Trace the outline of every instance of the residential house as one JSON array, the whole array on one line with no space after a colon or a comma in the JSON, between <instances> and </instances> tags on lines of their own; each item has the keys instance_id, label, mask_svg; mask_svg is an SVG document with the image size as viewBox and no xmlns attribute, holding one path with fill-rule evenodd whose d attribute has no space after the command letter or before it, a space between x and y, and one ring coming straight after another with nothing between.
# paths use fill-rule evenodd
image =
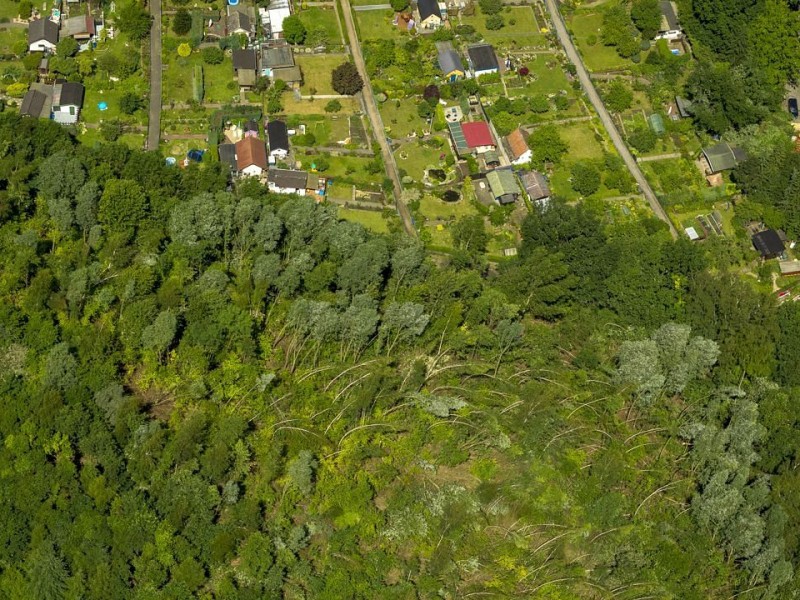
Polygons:
<instances>
[{"instance_id":1,"label":"residential house","mask_svg":"<svg viewBox=\"0 0 800 600\"><path fill-rule=\"evenodd\" d=\"M456 122L449 122L448 127L455 150L460 157L468 154L483 153L497 149L487 122L475 122L464 123Z\"/></svg>"},{"instance_id":2,"label":"residential house","mask_svg":"<svg viewBox=\"0 0 800 600\"><path fill-rule=\"evenodd\" d=\"M316 173L308 173L306 188L306 195L315 196L320 200L324 199L326 184L326 179L320 176Z\"/></svg>"},{"instance_id":3,"label":"residential house","mask_svg":"<svg viewBox=\"0 0 800 600\"><path fill-rule=\"evenodd\" d=\"M289 150L288 130L285 122L278 120L270 120L266 126L269 145L269 159L271 164L278 160L283 160L288 156Z\"/></svg>"},{"instance_id":4,"label":"residential house","mask_svg":"<svg viewBox=\"0 0 800 600\"><path fill-rule=\"evenodd\" d=\"M275 193L305 195L308 183L308 173L304 171L291 170L285 169L276 169L274 168L269 170L267 179L269 190Z\"/></svg>"},{"instance_id":5,"label":"residential house","mask_svg":"<svg viewBox=\"0 0 800 600\"><path fill-rule=\"evenodd\" d=\"M442 24L443 20L443 16L437 0L418 0L417 7L417 21L419 28L423 29L432 30L438 29Z\"/></svg>"},{"instance_id":6,"label":"residential house","mask_svg":"<svg viewBox=\"0 0 800 600\"><path fill-rule=\"evenodd\" d=\"M476 78L488 74L499 72L499 64L493 47L489 44L478 44L468 47L467 51L470 67L473 74Z\"/></svg>"},{"instance_id":7,"label":"residential house","mask_svg":"<svg viewBox=\"0 0 800 600\"><path fill-rule=\"evenodd\" d=\"M524 171L519 173L522 186L531 202L533 202L541 206L546 206L550 198L551 192L546 177L537 171Z\"/></svg>"},{"instance_id":8,"label":"residential house","mask_svg":"<svg viewBox=\"0 0 800 600\"><path fill-rule=\"evenodd\" d=\"M94 17L90 14L75 16L61 21L60 40L70 36L80 43L84 44L94 38L97 32Z\"/></svg>"},{"instance_id":9,"label":"residential house","mask_svg":"<svg viewBox=\"0 0 800 600\"><path fill-rule=\"evenodd\" d=\"M257 54L255 49L245 49L243 50L234 50L232 56L233 68L240 87L251 87L255 85L257 70Z\"/></svg>"},{"instance_id":10,"label":"residential house","mask_svg":"<svg viewBox=\"0 0 800 600\"><path fill-rule=\"evenodd\" d=\"M769 229L752 235L752 242L755 248L761 255L762 259L766 260L779 257L784 253L785 245L783 240L779 232L771 229Z\"/></svg>"},{"instance_id":11,"label":"residential house","mask_svg":"<svg viewBox=\"0 0 800 600\"><path fill-rule=\"evenodd\" d=\"M35 19L29 23L28 34L28 44L30 52L50 52L54 51L59 39L59 29L58 24L49 19Z\"/></svg>"},{"instance_id":12,"label":"residential house","mask_svg":"<svg viewBox=\"0 0 800 600\"><path fill-rule=\"evenodd\" d=\"M237 173L236 145L232 143L221 143L218 147L218 154L220 163L227 164L230 168L232 173Z\"/></svg>"},{"instance_id":13,"label":"residential house","mask_svg":"<svg viewBox=\"0 0 800 600\"><path fill-rule=\"evenodd\" d=\"M513 165L523 165L529 163L531 159L532 152L527 143L523 132L518 128L508 135L505 139L509 152L509 156Z\"/></svg>"},{"instance_id":14,"label":"residential house","mask_svg":"<svg viewBox=\"0 0 800 600\"><path fill-rule=\"evenodd\" d=\"M268 167L268 163L265 145L263 141L256 137L246 137L235 144L237 171L241 176L261 176Z\"/></svg>"},{"instance_id":15,"label":"residential house","mask_svg":"<svg viewBox=\"0 0 800 600\"><path fill-rule=\"evenodd\" d=\"M74 82L65 82L59 79L53 86L52 106L51 111L53 120L61 124L74 124L78 121L83 104L85 90L82 84Z\"/></svg>"},{"instance_id":16,"label":"residential house","mask_svg":"<svg viewBox=\"0 0 800 600\"><path fill-rule=\"evenodd\" d=\"M284 42L261 45L261 76L269 77L272 81L283 80L292 87L298 87L302 81L302 74L300 69L295 63L293 50Z\"/></svg>"},{"instance_id":17,"label":"residential house","mask_svg":"<svg viewBox=\"0 0 800 600\"><path fill-rule=\"evenodd\" d=\"M489 187L494 198L499 204L504 205L514 203L518 198L520 194L520 190L516 178L511 170L507 168L505 169L496 169L488 173L486 177Z\"/></svg>"},{"instance_id":18,"label":"residential house","mask_svg":"<svg viewBox=\"0 0 800 600\"><path fill-rule=\"evenodd\" d=\"M256 35L256 26L254 10L252 7L242 4L234 6L228 6L227 23L227 35L240 34L246 35L249 39L253 39Z\"/></svg>"},{"instance_id":19,"label":"residential house","mask_svg":"<svg viewBox=\"0 0 800 600\"><path fill-rule=\"evenodd\" d=\"M450 42L437 42L436 46L438 51L438 64L445 80L449 82L454 82L465 77L465 71L460 57Z\"/></svg>"},{"instance_id":20,"label":"residential house","mask_svg":"<svg viewBox=\"0 0 800 600\"><path fill-rule=\"evenodd\" d=\"M712 175L735 168L737 164L747 158L746 153L741 149L730 146L727 142L722 142L709 148L704 148L702 151L701 160L707 175Z\"/></svg>"},{"instance_id":21,"label":"residential house","mask_svg":"<svg viewBox=\"0 0 800 600\"><path fill-rule=\"evenodd\" d=\"M675 3L669 0L660 0L659 5L661 16L661 21L658 33L655 38L656 40L663 39L673 41L681 39L683 33L678 20L677 13L677 8Z\"/></svg>"},{"instance_id":22,"label":"residential house","mask_svg":"<svg viewBox=\"0 0 800 600\"><path fill-rule=\"evenodd\" d=\"M52 102L52 86L44 84L33 83L23 99L20 108L20 115L35 118L50 118Z\"/></svg>"}]
</instances>

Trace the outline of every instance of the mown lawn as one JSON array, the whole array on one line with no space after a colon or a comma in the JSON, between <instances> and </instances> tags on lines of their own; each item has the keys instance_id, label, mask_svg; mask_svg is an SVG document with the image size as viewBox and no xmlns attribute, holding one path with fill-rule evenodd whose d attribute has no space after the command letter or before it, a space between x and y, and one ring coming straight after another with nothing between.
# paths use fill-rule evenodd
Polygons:
<instances>
[{"instance_id":1,"label":"mown lawn","mask_svg":"<svg viewBox=\"0 0 800 600\"><path fill-rule=\"evenodd\" d=\"M413 99L395 100L390 99L379 105L379 107L384 127L388 129L387 134L390 137L399 138L406 137L410 135L419 128L427 128L427 123L418 115L417 108L417 104Z\"/></svg>"},{"instance_id":2,"label":"mown lawn","mask_svg":"<svg viewBox=\"0 0 800 600\"><path fill-rule=\"evenodd\" d=\"M322 114L329 100L321 99L316 99L312 100L306 99L297 100L292 93L285 93L282 98L285 114L292 114L304 115L315 114ZM348 115L360 110L360 103L354 98L344 98L338 100L342 105L342 110L338 113L343 119Z\"/></svg>"},{"instance_id":3,"label":"mown lawn","mask_svg":"<svg viewBox=\"0 0 800 600\"><path fill-rule=\"evenodd\" d=\"M486 28L486 16L482 14L478 6L474 15L462 17L462 24L473 26L476 30L487 42L506 47L526 47L542 46L546 44L544 36L539 30L534 15L533 10L529 5L520 7L508 7L500 13L504 20L505 24L501 29L492 31Z\"/></svg>"},{"instance_id":4,"label":"mown lawn","mask_svg":"<svg viewBox=\"0 0 800 600\"><path fill-rule=\"evenodd\" d=\"M603 18L602 12L597 11L585 13L577 11L568 21L571 32L588 70L599 72L625 68L630 67L633 63L629 60L620 57L614 47L604 45L600 39L600 30L602 26ZM588 39L593 35L597 40L594 45L589 45Z\"/></svg>"},{"instance_id":5,"label":"mown lawn","mask_svg":"<svg viewBox=\"0 0 800 600\"><path fill-rule=\"evenodd\" d=\"M0 29L0 53L5 54L14 54L14 46L19 42L23 42L27 41L27 28L16 28ZM0 65L5 64L0 61Z\"/></svg>"},{"instance_id":6,"label":"mown lawn","mask_svg":"<svg viewBox=\"0 0 800 600\"><path fill-rule=\"evenodd\" d=\"M373 174L367 171L366 166L372 159L368 157L344 156L329 156L325 158L329 163L329 168L321 174L328 178L334 178L345 177L357 184L380 184L385 176L383 171ZM314 154L310 155L306 155L299 152L295 152L297 160L301 161L304 169L310 168L311 164L317 162L319 155Z\"/></svg>"},{"instance_id":7,"label":"mown lawn","mask_svg":"<svg viewBox=\"0 0 800 600\"><path fill-rule=\"evenodd\" d=\"M420 201L420 207L419 212L429 220L447 221L454 220L467 215L477 214L476 208L468 201L465 198L455 202L446 202L434 196L424 195Z\"/></svg>"},{"instance_id":8,"label":"mown lawn","mask_svg":"<svg viewBox=\"0 0 800 600\"><path fill-rule=\"evenodd\" d=\"M204 64L200 53L196 52L185 58L179 57L176 52L165 52L164 61L166 68L163 73L163 104L168 106L172 102L185 103L193 97L193 78L194 66L198 64L202 66L203 70L204 96L203 101L207 103L226 103L238 98L239 87L234 78L234 73L230 57L226 56L222 63L215 65Z\"/></svg>"},{"instance_id":9,"label":"mown lawn","mask_svg":"<svg viewBox=\"0 0 800 600\"><path fill-rule=\"evenodd\" d=\"M11 0L0 0L0 18L6 18L10 20L18 17L19 11L19 3Z\"/></svg>"},{"instance_id":10,"label":"mown lawn","mask_svg":"<svg viewBox=\"0 0 800 600\"><path fill-rule=\"evenodd\" d=\"M449 153L447 146L445 145L440 148L436 148L415 142L412 142L401 145L394 153L398 168L404 170L406 173L417 181L421 181L426 170L430 168L440 168L440 157Z\"/></svg>"},{"instance_id":11,"label":"mown lawn","mask_svg":"<svg viewBox=\"0 0 800 600\"><path fill-rule=\"evenodd\" d=\"M301 69L303 77L303 83L301 89L302 95L308 95L323 94L327 95L336 93L332 86L332 79L331 74L334 69L341 64L347 61L347 57L342 55L296 55L295 59L296 63Z\"/></svg>"},{"instance_id":12,"label":"mown lawn","mask_svg":"<svg viewBox=\"0 0 800 600\"><path fill-rule=\"evenodd\" d=\"M146 137L144 133L125 133L117 139L116 143L124 144L133 149L140 150L144 148ZM102 136L98 129L87 129L83 132L78 134L78 138L81 143L90 147L97 145L108 143Z\"/></svg>"},{"instance_id":13,"label":"mown lawn","mask_svg":"<svg viewBox=\"0 0 800 600\"><path fill-rule=\"evenodd\" d=\"M297 13L307 29L316 28L322 28L326 33L330 42L336 44L342 43L336 14L335 10L316 6L310 7Z\"/></svg>"},{"instance_id":14,"label":"mown lawn","mask_svg":"<svg viewBox=\"0 0 800 600\"><path fill-rule=\"evenodd\" d=\"M393 10L370 10L368 11L354 11L354 14L360 40L398 39L402 36L408 36L401 32L392 22L394 15Z\"/></svg>"},{"instance_id":15,"label":"mown lawn","mask_svg":"<svg viewBox=\"0 0 800 600\"><path fill-rule=\"evenodd\" d=\"M599 159L603 157L603 146L595 137L593 122L588 121L568 124L559 127L559 132L562 138L569 146L569 150L565 158L565 162L572 163L580 160L595 159Z\"/></svg>"},{"instance_id":16,"label":"mown lawn","mask_svg":"<svg viewBox=\"0 0 800 600\"><path fill-rule=\"evenodd\" d=\"M378 211L351 209L342 207L338 207L338 218L361 224L366 228L377 233L388 233L389 230L387 220L383 217L383 213Z\"/></svg>"}]
</instances>

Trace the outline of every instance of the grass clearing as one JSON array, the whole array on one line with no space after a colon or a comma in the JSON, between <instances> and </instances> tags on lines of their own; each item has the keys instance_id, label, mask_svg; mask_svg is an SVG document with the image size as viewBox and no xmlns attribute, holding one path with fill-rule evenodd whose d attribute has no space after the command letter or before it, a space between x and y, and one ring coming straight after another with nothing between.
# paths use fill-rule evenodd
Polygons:
<instances>
[{"instance_id":1,"label":"grass clearing","mask_svg":"<svg viewBox=\"0 0 800 600\"><path fill-rule=\"evenodd\" d=\"M200 52L195 52L186 58L179 57L175 52L169 53L165 52L164 61L166 68L163 73L163 104L168 105L170 101L185 103L192 97L192 82L194 65L199 65L203 66L203 76L204 92L203 101L209 103L226 103L238 99L239 88L234 78L234 73L230 57L226 56L222 63L215 65L204 64Z\"/></svg>"},{"instance_id":2,"label":"grass clearing","mask_svg":"<svg viewBox=\"0 0 800 600\"><path fill-rule=\"evenodd\" d=\"M338 66L344 62L347 62L347 57L343 55L297 55L295 58L296 63L301 69L303 77L303 83L301 89L302 95L308 95L323 94L327 95L336 93L332 86L332 80L331 73Z\"/></svg>"},{"instance_id":3,"label":"grass clearing","mask_svg":"<svg viewBox=\"0 0 800 600\"><path fill-rule=\"evenodd\" d=\"M15 45L20 42L27 42L27 28L15 28L0 29L0 53L7 55L14 54L13 50Z\"/></svg>"},{"instance_id":4,"label":"grass clearing","mask_svg":"<svg viewBox=\"0 0 800 600\"><path fill-rule=\"evenodd\" d=\"M292 93L285 93L282 99L285 113L302 115L321 114L325 112L324 109L329 100L321 99L316 99L312 100L306 99L297 100ZM343 98L338 100L342 105L342 110L338 113L343 119L345 115L361 111L360 103L354 98Z\"/></svg>"},{"instance_id":5,"label":"grass clearing","mask_svg":"<svg viewBox=\"0 0 800 600\"><path fill-rule=\"evenodd\" d=\"M392 22L394 15L393 10L384 10L374 10L354 12L356 24L358 29L359 39L363 41L368 40L397 39L408 34L403 34Z\"/></svg>"},{"instance_id":6,"label":"grass clearing","mask_svg":"<svg viewBox=\"0 0 800 600\"><path fill-rule=\"evenodd\" d=\"M576 12L568 21L571 32L588 70L598 72L627 68L631 66L632 62L619 56L615 48L603 45L600 39L600 30L602 26L603 18L602 12L592 12L584 13ZM592 35L598 41L593 45L589 45L589 39Z\"/></svg>"},{"instance_id":7,"label":"grass clearing","mask_svg":"<svg viewBox=\"0 0 800 600\"><path fill-rule=\"evenodd\" d=\"M477 209L467 200L463 198L455 202L446 202L440 199L430 195L425 195L420 200L420 207L419 211L426 219L434 221L453 221L468 215L478 214Z\"/></svg>"},{"instance_id":8,"label":"grass clearing","mask_svg":"<svg viewBox=\"0 0 800 600\"><path fill-rule=\"evenodd\" d=\"M9 20L17 18L19 15L19 3L11 0L0 0L0 18L8 18Z\"/></svg>"},{"instance_id":9,"label":"grass clearing","mask_svg":"<svg viewBox=\"0 0 800 600\"><path fill-rule=\"evenodd\" d=\"M383 181L384 175L383 171L374 174L367 171L367 164L373 160L371 157L343 156L327 156L326 159L329 163L329 168L321 174L328 178L344 178L349 182L356 184L357 186L362 184L366 186L377 185ZM308 155L298 152L296 147L295 152L296 159L302 163L302 168L307 169L318 160L319 154L313 153Z\"/></svg>"},{"instance_id":10,"label":"grass clearing","mask_svg":"<svg viewBox=\"0 0 800 600\"><path fill-rule=\"evenodd\" d=\"M406 137L410 135L420 128L427 127L427 123L418 115L417 108L417 103L411 99L403 100L388 100L379 105L379 108L384 126L388 130L386 134L390 137Z\"/></svg>"},{"instance_id":11,"label":"grass clearing","mask_svg":"<svg viewBox=\"0 0 800 600\"><path fill-rule=\"evenodd\" d=\"M504 18L505 26L498 30L487 30L486 25L486 16L482 14L480 7L476 7L475 15L462 17L462 24L473 26L480 35L488 42L501 47L533 47L546 46L546 39L539 29L531 6L514 7L510 6L503 9L500 14Z\"/></svg>"},{"instance_id":12,"label":"grass clearing","mask_svg":"<svg viewBox=\"0 0 800 600\"><path fill-rule=\"evenodd\" d=\"M417 142L412 142L401 145L394 153L398 168L405 171L408 175L420 182L428 168L443 168L444 160L448 153L446 142L439 148L437 148Z\"/></svg>"},{"instance_id":13,"label":"grass clearing","mask_svg":"<svg viewBox=\"0 0 800 600\"><path fill-rule=\"evenodd\" d=\"M566 162L573 163L580 160L586 160L601 159L603 156L603 145L596 139L593 125L594 121L588 121L569 124L559 127L559 132L562 138L569 146L569 150L566 158Z\"/></svg>"},{"instance_id":14,"label":"grass clearing","mask_svg":"<svg viewBox=\"0 0 800 600\"><path fill-rule=\"evenodd\" d=\"M329 8L314 6L302 10L297 13L301 20L309 31L312 28L320 28L324 30L327 35L329 42L337 44L342 43L339 26L334 8Z\"/></svg>"},{"instance_id":15,"label":"grass clearing","mask_svg":"<svg viewBox=\"0 0 800 600\"><path fill-rule=\"evenodd\" d=\"M382 212L376 211L354 209L339 207L338 212L338 218L361 224L365 228L377 233L388 233L389 229L388 224Z\"/></svg>"}]
</instances>

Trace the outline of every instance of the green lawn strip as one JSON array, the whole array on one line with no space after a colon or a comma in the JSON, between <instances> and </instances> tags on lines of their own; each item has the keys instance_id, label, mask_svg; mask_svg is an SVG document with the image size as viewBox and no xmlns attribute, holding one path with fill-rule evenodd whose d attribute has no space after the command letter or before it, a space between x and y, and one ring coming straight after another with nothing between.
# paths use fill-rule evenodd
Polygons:
<instances>
[{"instance_id":1,"label":"green lawn strip","mask_svg":"<svg viewBox=\"0 0 800 600\"><path fill-rule=\"evenodd\" d=\"M372 174L367 172L366 165L373 159L369 157L341 156L326 156L326 159L329 163L329 168L321 174L328 178L343 178L356 184L378 184L382 182L384 176L383 172ZM319 158L319 154L311 154L307 155L301 152L296 152L296 158L301 161L303 168L310 168L311 164L316 162Z\"/></svg>"},{"instance_id":2,"label":"green lawn strip","mask_svg":"<svg viewBox=\"0 0 800 600\"><path fill-rule=\"evenodd\" d=\"M224 103L231 102L238 98L238 85L235 81L231 60L227 55L221 64L211 65L203 63L200 53L196 52L185 58L179 57L176 52L165 52L164 61L166 68L162 74L163 88L163 104L168 107L171 102L186 103L192 96L192 86L193 70L195 65L202 65L203 69L204 96L203 101L207 103Z\"/></svg>"},{"instance_id":3,"label":"green lawn strip","mask_svg":"<svg viewBox=\"0 0 800 600\"><path fill-rule=\"evenodd\" d=\"M396 39L407 35L400 31L392 22L394 15L393 11L389 10L371 10L354 12L355 18L359 32L359 39L363 41L366 40Z\"/></svg>"},{"instance_id":4,"label":"green lawn strip","mask_svg":"<svg viewBox=\"0 0 800 600\"><path fill-rule=\"evenodd\" d=\"M564 124L559 127L559 132L562 138L569 146L569 150L565 159L568 163L586 159L601 159L603 156L603 146L595 137L595 132L591 121Z\"/></svg>"},{"instance_id":5,"label":"green lawn strip","mask_svg":"<svg viewBox=\"0 0 800 600\"><path fill-rule=\"evenodd\" d=\"M162 110L161 119L161 126L163 134L207 134L209 127L209 119L214 110L201 108L193 110L185 109L166 109Z\"/></svg>"},{"instance_id":6,"label":"green lawn strip","mask_svg":"<svg viewBox=\"0 0 800 600\"><path fill-rule=\"evenodd\" d=\"M99 123L105 120L121 119L126 122L131 122L141 125L147 125L147 102L143 101L142 107L132 115L123 115L120 110L120 99L126 93L131 92L144 98L147 92L148 83L140 71L126 79L116 82L106 78L102 75L95 75L84 80L85 90L84 104L81 113L81 120L90 123ZM108 109L101 111L99 107L100 102L105 102Z\"/></svg>"},{"instance_id":7,"label":"green lawn strip","mask_svg":"<svg viewBox=\"0 0 800 600\"><path fill-rule=\"evenodd\" d=\"M467 215L478 214L477 210L471 203L464 199L454 202L446 202L436 197L426 194L420 200L420 206L419 211L426 219L449 222Z\"/></svg>"},{"instance_id":8,"label":"green lawn strip","mask_svg":"<svg viewBox=\"0 0 800 600\"><path fill-rule=\"evenodd\" d=\"M301 89L301 94L306 95L323 94L328 95L336 93L332 86L331 75L332 71L338 66L346 61L346 57L338 55L296 55L295 59L296 63L301 69L303 77L303 83Z\"/></svg>"},{"instance_id":9,"label":"green lawn strip","mask_svg":"<svg viewBox=\"0 0 800 600\"><path fill-rule=\"evenodd\" d=\"M97 129L91 129L87 128L79 133L77 137L81 143L90 147L97 145L110 143L102 137L101 132ZM133 149L143 150L146 137L144 133L125 133L116 140L116 143L124 144Z\"/></svg>"},{"instance_id":10,"label":"green lawn strip","mask_svg":"<svg viewBox=\"0 0 800 600\"><path fill-rule=\"evenodd\" d=\"M476 7L475 15L462 17L461 24L473 26L487 42L496 44L500 46L541 46L546 44L545 36L539 31L531 6L522 6L520 7L508 7L500 13L504 20L505 25L500 30L487 30L486 25L486 16L482 14L480 8Z\"/></svg>"},{"instance_id":11,"label":"green lawn strip","mask_svg":"<svg viewBox=\"0 0 800 600\"><path fill-rule=\"evenodd\" d=\"M377 233L388 233L389 229L388 224L381 211L363 210L338 207L338 218L361 224L366 228Z\"/></svg>"},{"instance_id":12,"label":"green lawn strip","mask_svg":"<svg viewBox=\"0 0 800 600\"><path fill-rule=\"evenodd\" d=\"M307 29L316 28L321 28L326 32L329 42L336 44L341 44L341 39L336 15L333 8L328 9L321 7L309 7L297 13Z\"/></svg>"},{"instance_id":13,"label":"green lawn strip","mask_svg":"<svg viewBox=\"0 0 800 600\"><path fill-rule=\"evenodd\" d=\"M19 42L23 42L27 40L27 30L23 28L15 28L0 29L0 53L5 54L14 54L14 46Z\"/></svg>"},{"instance_id":14,"label":"green lawn strip","mask_svg":"<svg viewBox=\"0 0 800 600\"><path fill-rule=\"evenodd\" d=\"M12 20L19 16L19 3L11 0L0 0L0 18Z\"/></svg>"}]
</instances>

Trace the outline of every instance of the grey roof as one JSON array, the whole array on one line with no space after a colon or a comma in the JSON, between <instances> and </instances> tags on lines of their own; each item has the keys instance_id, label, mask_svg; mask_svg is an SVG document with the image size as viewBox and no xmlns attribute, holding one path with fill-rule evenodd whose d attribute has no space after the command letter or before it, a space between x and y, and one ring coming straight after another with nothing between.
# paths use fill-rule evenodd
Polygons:
<instances>
[{"instance_id":1,"label":"grey roof","mask_svg":"<svg viewBox=\"0 0 800 600\"><path fill-rule=\"evenodd\" d=\"M743 152L739 151L739 159L733 148L727 142L722 142L712 147L703 149L702 152L708 163L712 173L716 173L735 168L739 160L744 158Z\"/></svg>"},{"instance_id":2,"label":"grey roof","mask_svg":"<svg viewBox=\"0 0 800 600\"><path fill-rule=\"evenodd\" d=\"M234 50L232 54L232 62L235 70L245 69L246 70L256 70L257 66L257 58L256 51L252 49L247 49L243 50Z\"/></svg>"},{"instance_id":3,"label":"grey roof","mask_svg":"<svg viewBox=\"0 0 800 600\"><path fill-rule=\"evenodd\" d=\"M231 31L241 30L249 32L253 32L252 23L249 15L242 10L231 7L229 7L228 24L228 30Z\"/></svg>"},{"instance_id":4,"label":"grey roof","mask_svg":"<svg viewBox=\"0 0 800 600\"><path fill-rule=\"evenodd\" d=\"M44 93L32 89L28 91L23 99L20 109L20 114L37 118L42 117L44 108L47 101L47 97Z\"/></svg>"},{"instance_id":5,"label":"grey roof","mask_svg":"<svg viewBox=\"0 0 800 600\"><path fill-rule=\"evenodd\" d=\"M499 65L493 47L489 44L478 44L468 47L467 50L472 67L476 71L480 71L499 70Z\"/></svg>"},{"instance_id":6,"label":"grey roof","mask_svg":"<svg viewBox=\"0 0 800 600\"><path fill-rule=\"evenodd\" d=\"M291 189L305 189L308 181L308 172L283 169L270 169L268 173L268 182L280 188Z\"/></svg>"},{"instance_id":7,"label":"grey roof","mask_svg":"<svg viewBox=\"0 0 800 600\"><path fill-rule=\"evenodd\" d=\"M289 147L288 130L285 122L278 120L270 120L267 124L267 133L270 151L281 150L289 151Z\"/></svg>"},{"instance_id":8,"label":"grey roof","mask_svg":"<svg viewBox=\"0 0 800 600\"><path fill-rule=\"evenodd\" d=\"M437 42L438 56L438 63L441 70L445 75L454 71L459 71L464 72L463 64L460 57L449 42Z\"/></svg>"},{"instance_id":9,"label":"grey roof","mask_svg":"<svg viewBox=\"0 0 800 600\"><path fill-rule=\"evenodd\" d=\"M676 96L675 99L676 104L679 113L682 118L688 118L692 116L694 112L693 108L693 104L691 101L680 96Z\"/></svg>"},{"instance_id":10,"label":"grey roof","mask_svg":"<svg viewBox=\"0 0 800 600\"><path fill-rule=\"evenodd\" d=\"M274 68L272 71L272 78L275 80L281 80L290 83L298 82L302 81L302 73L299 66L293 66L287 67Z\"/></svg>"},{"instance_id":11,"label":"grey roof","mask_svg":"<svg viewBox=\"0 0 800 600\"><path fill-rule=\"evenodd\" d=\"M418 9L421 22L433 15L437 16L440 20L442 16L437 0L418 0Z\"/></svg>"},{"instance_id":12,"label":"grey roof","mask_svg":"<svg viewBox=\"0 0 800 600\"><path fill-rule=\"evenodd\" d=\"M82 84L74 82L66 82L54 85L54 93L53 104L58 106L71 105L82 107L85 89Z\"/></svg>"},{"instance_id":13,"label":"grey roof","mask_svg":"<svg viewBox=\"0 0 800 600\"><path fill-rule=\"evenodd\" d=\"M45 40L53 44L57 44L59 30L58 25L49 19L37 19L29 22L28 37L29 44L42 40Z\"/></svg>"},{"instance_id":14,"label":"grey roof","mask_svg":"<svg viewBox=\"0 0 800 600\"><path fill-rule=\"evenodd\" d=\"M675 7L671 1L667 0L661 0L659 3L659 7L663 18L661 26L662 31L669 31L667 30L675 31L680 30L680 27Z\"/></svg>"},{"instance_id":15,"label":"grey roof","mask_svg":"<svg viewBox=\"0 0 800 600\"><path fill-rule=\"evenodd\" d=\"M546 177L537 171L521 172L520 177L524 188L529 197L533 201L539 200L550 197L551 192Z\"/></svg>"},{"instance_id":16,"label":"grey roof","mask_svg":"<svg viewBox=\"0 0 800 600\"><path fill-rule=\"evenodd\" d=\"M261 52L262 60L262 68L270 68L291 67L295 65L294 56L292 50L287 46L279 46L277 47L263 47Z\"/></svg>"},{"instance_id":17,"label":"grey roof","mask_svg":"<svg viewBox=\"0 0 800 600\"><path fill-rule=\"evenodd\" d=\"M237 168L235 144L229 143L223 143L218 146L219 159L221 163L228 164L234 172Z\"/></svg>"}]
</instances>

